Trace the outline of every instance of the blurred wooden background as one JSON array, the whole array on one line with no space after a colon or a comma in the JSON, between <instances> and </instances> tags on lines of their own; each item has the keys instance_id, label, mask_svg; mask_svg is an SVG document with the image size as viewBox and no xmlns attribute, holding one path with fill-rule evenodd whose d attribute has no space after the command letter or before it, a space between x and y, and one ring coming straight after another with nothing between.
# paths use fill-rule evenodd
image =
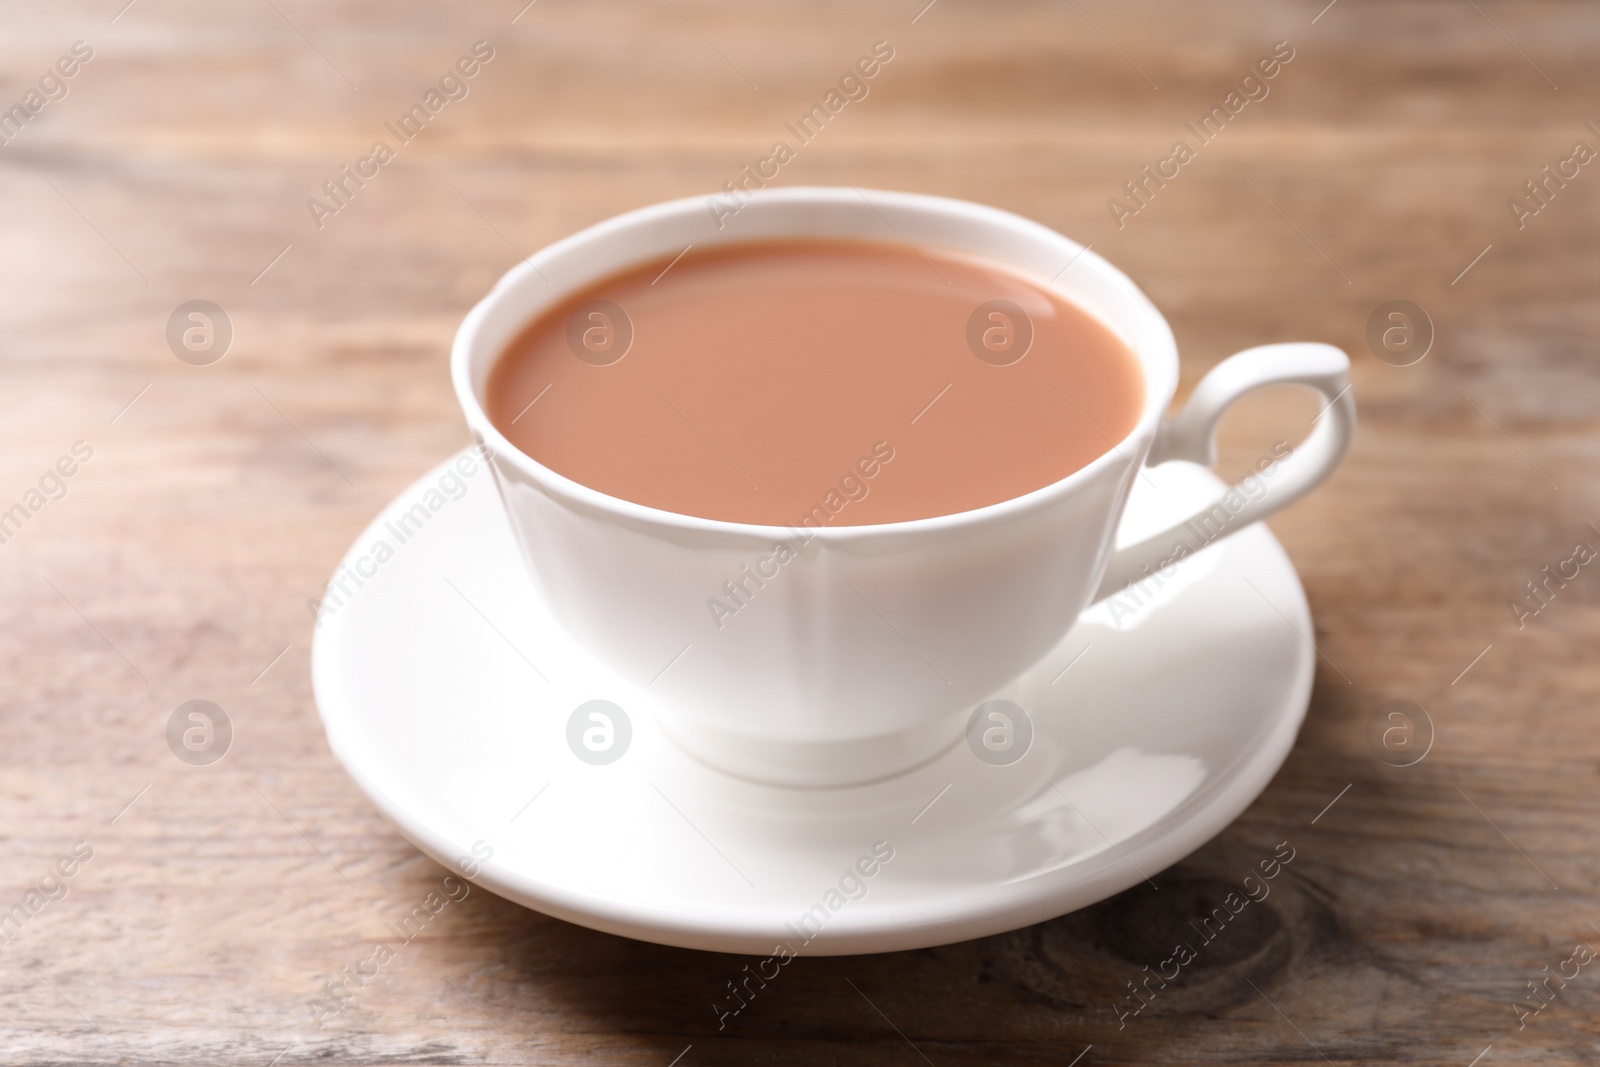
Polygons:
<instances>
[{"instance_id":1,"label":"blurred wooden background","mask_svg":"<svg viewBox=\"0 0 1600 1067\"><path fill-rule=\"evenodd\" d=\"M79 840L94 854L0 949L0 1063L98 1063L985 1064L1592 1063L1600 1053L1600 971L1585 969L1519 1030L1515 1005L1597 931L1600 580L1586 568L1520 629L1508 602L1595 532L1600 171L1583 166L1520 231L1506 201L1582 141L1599 150L1594 5L1550 0L1327 0L725 3L697 0L436 3L97 1L0 5L0 105L10 108L81 39L94 55L0 150L0 509L10 508L79 440L94 454L0 551L0 912L22 903ZM320 1030L308 1005L441 876L376 813L329 755L310 694L306 603L359 529L400 488L466 440L447 381L447 345L462 314L522 254L623 209L721 187L880 39L897 57L780 179L934 192L999 204L1089 242L1139 281L1171 318L1184 353L1185 389L1227 353L1267 340L1328 339L1352 353L1362 429L1334 482L1273 523L1305 577L1325 661L1299 744L1273 785L1237 824L1142 892L1031 929L947 948L869 958L806 960L720 1034L710 1004L741 961L601 936L473 892ZM1299 856L1250 925L1121 1031L1109 1004L1197 902L1285 837ZM304 204L481 38L496 56L441 114L319 231ZM1118 230L1105 204L1282 39L1296 57L1147 207ZM173 708L198 697L226 708L236 733L226 759L207 767L175 760L163 736ZM1438 334L1426 359L1405 368L1379 361L1365 340L1373 309L1400 298L1425 308ZM235 335L220 363L191 367L167 349L167 316L191 298L222 305ZM1237 468L1311 417L1299 399L1262 397L1226 424L1228 462ZM1390 699L1418 704L1435 733L1427 759L1407 768L1369 740L1369 718Z\"/></svg>"}]
</instances>

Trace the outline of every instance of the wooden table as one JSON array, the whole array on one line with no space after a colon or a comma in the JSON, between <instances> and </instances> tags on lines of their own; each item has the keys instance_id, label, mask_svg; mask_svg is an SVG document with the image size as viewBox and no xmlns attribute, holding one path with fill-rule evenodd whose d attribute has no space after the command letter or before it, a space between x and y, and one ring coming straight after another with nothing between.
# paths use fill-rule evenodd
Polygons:
<instances>
[{"instance_id":1,"label":"wooden table","mask_svg":"<svg viewBox=\"0 0 1600 1067\"><path fill-rule=\"evenodd\" d=\"M1599 1055L1600 967L1585 967L1519 1030L1516 1006L1583 941L1597 945L1600 579L1586 566L1522 625L1510 604L1583 541L1596 549L1597 170L1581 165L1522 226L1506 202L1582 141L1598 149L1593 9L1551 2L1178 2L713 4L707 0L376 5L99 0L5 7L3 104L20 101L80 39L93 51L1 148L0 509L57 491L0 547L3 695L0 741L0 909L24 907L0 948L0 1062L734 1064L1484 1063L1593 1063ZM1362 428L1333 482L1273 523L1307 584L1321 657L1310 715L1284 770L1239 822L1146 888L1031 929L918 953L797 961L783 985L718 1034L710 1005L741 960L605 937L473 892L320 1030L309 1005L443 874L378 815L329 754L308 685L309 598L362 525L408 481L466 441L447 379L447 345L462 314L521 255L597 220L649 202L721 188L880 39L896 57L780 180L907 189L989 201L1087 241L1130 273L1168 313L1183 347L1185 387L1231 351L1270 340L1327 339L1352 352ZM1297 858L1249 923L1120 1029L1112 1004L1196 908L1284 839ZM494 58L319 229L306 205L480 39ZM1172 149L1281 40L1295 57L1120 228L1106 202ZM1226 423L1225 467L1235 471L1316 413L1297 396L1256 398ZM172 710L194 698L225 708L235 732L227 758L205 767L179 762L165 740ZM210 366L179 361L164 336L175 307L213 300L232 322L232 349ZM1437 337L1420 363L1374 355L1368 317L1394 299L1425 308ZM1433 745L1412 767L1368 736L1375 711L1396 699L1425 710Z\"/></svg>"}]
</instances>

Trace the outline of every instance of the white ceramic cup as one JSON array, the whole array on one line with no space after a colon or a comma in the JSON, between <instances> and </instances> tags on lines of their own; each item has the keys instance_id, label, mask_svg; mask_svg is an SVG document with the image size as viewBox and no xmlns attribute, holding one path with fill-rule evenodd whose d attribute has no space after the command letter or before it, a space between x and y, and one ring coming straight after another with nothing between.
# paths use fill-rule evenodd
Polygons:
<instances>
[{"instance_id":1,"label":"white ceramic cup","mask_svg":"<svg viewBox=\"0 0 1600 1067\"><path fill-rule=\"evenodd\" d=\"M1087 605L1179 556L1281 509L1323 481L1343 457L1355 426L1346 354L1323 343L1275 344L1240 352L1202 379L1180 416L1163 420L1178 383L1178 355L1170 327L1148 298L1108 261L1046 227L998 209L950 199L850 188L760 190L722 227L702 197L675 201L624 214L559 241L512 269L465 318L453 347L453 381L472 433L488 450L510 521L549 611L585 648L648 696L670 735L702 760L733 774L790 785L837 786L891 775L930 759L961 736L970 711L1057 644ZM615 498L565 478L515 449L486 416L485 384L500 353L532 319L573 293L618 271L695 246L793 237L877 239L988 257L1048 286L1108 325L1139 358L1146 394L1136 428L1091 464L1042 489L981 509L912 521L798 531L672 513ZM1252 388L1298 384L1322 393L1325 407L1309 437L1275 470L1270 494L1233 493L1172 529L1113 552L1113 538L1139 465L1180 459L1213 465L1215 424L1230 404ZM706 606L729 579L744 580L749 603L720 628ZM797 558L776 564L778 544L791 545Z\"/></svg>"}]
</instances>

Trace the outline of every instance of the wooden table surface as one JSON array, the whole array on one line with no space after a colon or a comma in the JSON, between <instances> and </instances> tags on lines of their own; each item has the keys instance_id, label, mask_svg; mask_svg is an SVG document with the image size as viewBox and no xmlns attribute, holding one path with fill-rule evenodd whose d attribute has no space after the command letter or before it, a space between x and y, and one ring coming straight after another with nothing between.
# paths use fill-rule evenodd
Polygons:
<instances>
[{"instance_id":1,"label":"wooden table surface","mask_svg":"<svg viewBox=\"0 0 1600 1067\"><path fill-rule=\"evenodd\" d=\"M2 8L0 105L23 104L0 151L0 510L22 503L26 520L0 547L0 913L0 1033L0 1063L1034 1064L1237 1063L1593 1063L1600 1058L1600 969L1569 962L1583 941L1600 947L1598 819L1600 578L1588 567L1517 617L1524 584L1600 541L1595 487L1600 171L1571 160L1576 141L1600 150L1594 6L1550 0L1134 1L713 3L709 0L437 4L99 0ZM376 509L467 438L447 381L447 345L465 310L522 254L624 209L721 188L880 39L896 57L779 179L944 193L1013 209L1093 245L1141 284L1169 316L1183 349L1184 389L1229 352L1269 340L1326 339L1351 352L1361 423L1354 450L1330 484L1274 521L1312 601L1320 659L1310 714L1284 769L1237 823L1148 887L1030 929L933 950L794 963L787 979L719 1033L711 1004L743 960L602 936L474 891L322 1028L310 1005L442 876L378 814L330 755L310 693L308 600ZM1297 858L1247 924L1121 1028L1112 1004L1201 905L1284 839ZM480 39L494 50L469 87L319 228L306 204ZM1120 228L1107 203L1206 114L1281 40L1294 59ZM1315 409L1294 395L1256 397L1225 423L1225 466L1237 471L1277 437L1298 437ZM202 367L177 360L165 337L172 310L197 298L224 308L234 335L225 359ZM168 750L168 717L193 698L225 708L235 734L224 760L192 767ZM1374 310L1398 299L1424 308L1437 336L1419 363L1379 359L1366 338ZM1429 754L1411 767L1368 730L1381 704L1408 700ZM1553 171L1543 204L1523 187Z\"/></svg>"}]
</instances>

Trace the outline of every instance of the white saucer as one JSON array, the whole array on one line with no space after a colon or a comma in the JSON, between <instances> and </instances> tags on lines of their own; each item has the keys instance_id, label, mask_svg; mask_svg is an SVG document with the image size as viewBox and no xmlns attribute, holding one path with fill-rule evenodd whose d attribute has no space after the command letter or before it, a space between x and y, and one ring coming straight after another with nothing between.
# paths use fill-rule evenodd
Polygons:
<instances>
[{"instance_id":1,"label":"white saucer","mask_svg":"<svg viewBox=\"0 0 1600 1067\"><path fill-rule=\"evenodd\" d=\"M332 748L359 785L421 850L494 892L541 912L607 932L689 948L762 955L826 955L912 949L978 937L1032 924L1096 902L1157 873L1203 844L1242 812L1271 779L1293 744L1310 696L1314 667L1309 610L1293 566L1269 531L1259 524L1186 560L1142 608L1130 596L1094 607L1046 659L997 695L1025 708L1036 732L1026 756L1006 767L982 762L964 741L917 770L878 783L837 789L791 789L758 784L712 770L679 749L654 726L650 697L599 668L544 612L515 545L489 474L479 463L470 477L451 479L442 465L400 496L360 537L341 567L360 568L362 586L325 614L313 647L315 692ZM1135 540L1216 497L1222 484L1203 468L1172 462L1140 476L1119 540ZM633 738L621 758L603 766L584 762L568 747L568 720L579 705L598 698L625 708ZM402 544L390 524L419 502L428 517ZM845 874L864 856L872 877Z\"/></svg>"}]
</instances>

